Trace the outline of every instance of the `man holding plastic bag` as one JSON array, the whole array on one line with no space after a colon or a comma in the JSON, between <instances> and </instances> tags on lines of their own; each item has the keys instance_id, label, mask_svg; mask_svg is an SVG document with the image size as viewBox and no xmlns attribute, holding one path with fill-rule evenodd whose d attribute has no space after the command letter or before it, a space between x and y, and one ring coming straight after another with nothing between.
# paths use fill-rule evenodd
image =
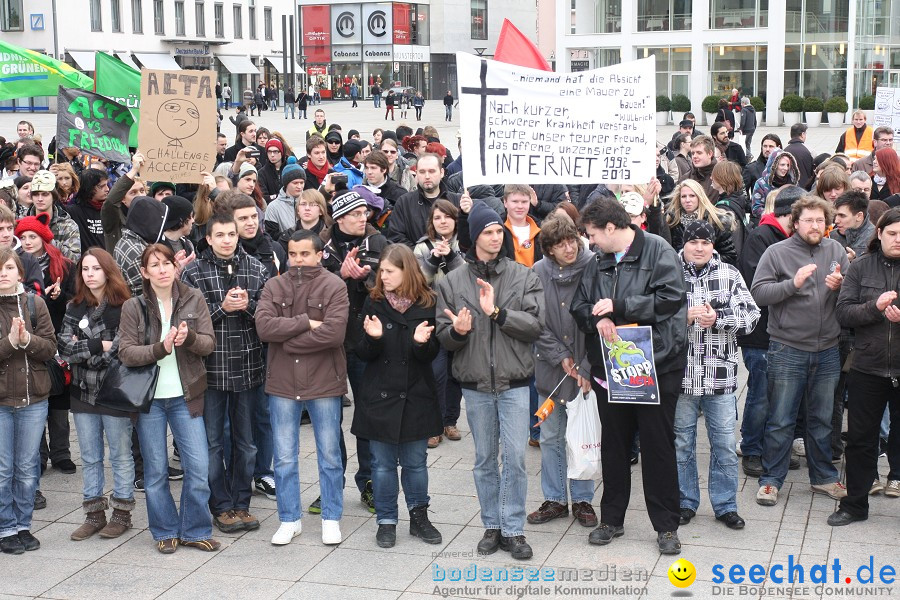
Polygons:
<instances>
[{"instance_id":1,"label":"man holding plastic bag","mask_svg":"<svg viewBox=\"0 0 900 600\"><path fill-rule=\"evenodd\" d=\"M684 249L680 252L688 299L688 358L675 415L676 454L678 466L680 494L680 525L687 525L695 515L700 503L700 490L696 454L697 423L701 409L704 415L711 449L708 480L709 496L716 519L732 529L742 529L745 523L737 511L739 463L736 452L735 432L737 411L736 395L738 355L737 350L737 335L749 335L759 321L760 311L736 267L722 262L713 248L717 233L712 225L702 220L695 220L686 226Z\"/></svg>"},{"instance_id":2,"label":"man holding plastic bag","mask_svg":"<svg viewBox=\"0 0 900 600\"><path fill-rule=\"evenodd\" d=\"M574 319L568 310L585 268L592 260L592 253L584 248L575 225L568 216L556 212L542 222L540 242L544 257L532 267L543 284L545 303L545 325L535 345L535 379L541 405L550 397L555 406L540 427L541 456L541 483L544 500L539 509L527 516L528 523L538 524L569 516L567 487L572 499L572 513L583 527L597 527L597 517L591 504L594 496L594 478L599 478L599 456L599 422L595 405L593 411L578 410L580 417L588 421L588 427L583 429L568 419L567 404L579 397L578 403L597 402L591 393L590 365L587 361L583 334L577 330ZM577 431L593 431L595 439L582 440L574 465L567 464L567 426ZM566 472L575 468L579 471L577 479L568 479Z\"/></svg>"}]
</instances>

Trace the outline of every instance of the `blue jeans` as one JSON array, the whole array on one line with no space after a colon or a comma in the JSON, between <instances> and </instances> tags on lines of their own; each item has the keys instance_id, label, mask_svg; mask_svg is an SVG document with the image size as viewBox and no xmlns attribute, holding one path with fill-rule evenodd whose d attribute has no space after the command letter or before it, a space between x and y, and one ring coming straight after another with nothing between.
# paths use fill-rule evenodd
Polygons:
<instances>
[{"instance_id":1,"label":"blue jeans","mask_svg":"<svg viewBox=\"0 0 900 600\"><path fill-rule=\"evenodd\" d=\"M452 105L445 105L445 117L448 121L452 119Z\"/></svg>"},{"instance_id":2,"label":"blue jeans","mask_svg":"<svg viewBox=\"0 0 900 600\"><path fill-rule=\"evenodd\" d=\"M149 413L138 415L137 427L144 463L145 491L150 529L155 541L178 538L185 542L210 539L212 532L212 524L208 506L210 494L208 482L209 460L206 432L202 416L191 417L183 396L165 399L154 399ZM168 477L167 422L178 445L184 475L180 504L178 509L171 494Z\"/></svg>"},{"instance_id":3,"label":"blue jeans","mask_svg":"<svg viewBox=\"0 0 900 600\"><path fill-rule=\"evenodd\" d=\"M286 120L288 117L288 109L290 109L291 116L291 120L295 118L295 103L291 103L285 102L284 106L284 110L285 118Z\"/></svg>"},{"instance_id":4,"label":"blue jeans","mask_svg":"<svg viewBox=\"0 0 900 600\"><path fill-rule=\"evenodd\" d=\"M768 366L766 350L756 348L742 347L743 360L748 373L747 391L741 428L741 448L743 456L761 456L768 410L767 389L768 385L767 376Z\"/></svg>"},{"instance_id":5,"label":"blue jeans","mask_svg":"<svg viewBox=\"0 0 900 600\"><path fill-rule=\"evenodd\" d=\"M377 524L398 524L398 508L397 503L399 491L397 468L398 463L401 469L400 477L408 509L429 505L430 498L428 492L427 449L427 439L397 444L375 441L370 441L375 508Z\"/></svg>"},{"instance_id":6,"label":"blue jeans","mask_svg":"<svg viewBox=\"0 0 900 600\"><path fill-rule=\"evenodd\" d=\"M74 412L73 416L82 460L83 490L84 502L104 496L105 483L104 472L104 432L109 445L110 462L113 476L113 497L122 500L133 500L134 463L131 450L132 423L130 418L78 412Z\"/></svg>"},{"instance_id":7,"label":"blue jeans","mask_svg":"<svg viewBox=\"0 0 900 600\"><path fill-rule=\"evenodd\" d=\"M771 341L768 352L768 395L769 405L762 457L763 474L759 480L760 486L772 485L781 490L788 471L794 431L802 399L806 394L806 455L811 485L820 485L838 481L838 473L832 462L831 441L834 392L840 376L841 363L837 346L818 352L807 352L793 348L779 342Z\"/></svg>"},{"instance_id":8,"label":"blue jeans","mask_svg":"<svg viewBox=\"0 0 900 600\"><path fill-rule=\"evenodd\" d=\"M270 100L269 103L270 107L269 105L270 110L275 111L277 108L277 100Z\"/></svg>"},{"instance_id":9,"label":"blue jeans","mask_svg":"<svg viewBox=\"0 0 900 600\"><path fill-rule=\"evenodd\" d=\"M880 438L887 439L889 438L890 428L891 423L889 405L885 409L881 422L880 427Z\"/></svg>"},{"instance_id":10,"label":"blue jeans","mask_svg":"<svg viewBox=\"0 0 900 600\"><path fill-rule=\"evenodd\" d=\"M737 416L737 401L735 394L694 396L680 393L676 408L674 426L681 508L688 508L696 512L700 504L700 490L696 454L697 421L701 410L704 416L711 450L708 479L710 501L717 517L727 513L737 511L738 465L734 434Z\"/></svg>"},{"instance_id":11,"label":"blue jeans","mask_svg":"<svg viewBox=\"0 0 900 600\"><path fill-rule=\"evenodd\" d=\"M0 537L7 537L23 530L30 530L34 505L34 496L39 484L39 448L48 412L48 401L40 401L22 408L0 407Z\"/></svg>"},{"instance_id":12,"label":"blue jeans","mask_svg":"<svg viewBox=\"0 0 900 600\"><path fill-rule=\"evenodd\" d=\"M377 94L373 95L373 103L375 108L380 108L381 104L381 96L380 94Z\"/></svg>"},{"instance_id":13,"label":"blue jeans","mask_svg":"<svg viewBox=\"0 0 900 600\"><path fill-rule=\"evenodd\" d=\"M468 422L475 445L474 481L479 500L484 529L500 529L504 537L523 535L527 486L527 474L525 468L525 454L527 439L521 432L529 426L529 387L518 387L499 393L489 393L468 389L464 390ZM503 468L501 473L498 463L498 454L502 460ZM502 455L499 449L502 441Z\"/></svg>"},{"instance_id":14,"label":"blue jeans","mask_svg":"<svg viewBox=\"0 0 900 600\"><path fill-rule=\"evenodd\" d=\"M340 419L342 410L340 397L330 397L301 401L270 395L270 415L274 434L275 474L278 514L281 522L291 522L299 520L302 516L298 457L300 420L303 409L309 412L316 444L321 500L322 520L341 520L343 506L343 471L340 458L339 441L341 437Z\"/></svg>"},{"instance_id":15,"label":"blue jeans","mask_svg":"<svg viewBox=\"0 0 900 600\"><path fill-rule=\"evenodd\" d=\"M567 463L566 444L567 414L566 405L557 404L554 410L542 424L540 430L541 456L541 481L542 491L545 500L564 504L568 503L566 486L567 480ZM594 495L594 480L578 480L572 479L568 481L572 503L581 502L592 503ZM546 396L540 396L540 404L546 400Z\"/></svg>"},{"instance_id":16,"label":"blue jeans","mask_svg":"<svg viewBox=\"0 0 900 600\"><path fill-rule=\"evenodd\" d=\"M253 477L274 476L273 463L274 458L273 439L273 433L270 416L269 405L269 397L264 390L264 385L256 389L258 395L254 404L253 417L253 441L257 450Z\"/></svg>"},{"instance_id":17,"label":"blue jeans","mask_svg":"<svg viewBox=\"0 0 900 600\"><path fill-rule=\"evenodd\" d=\"M209 509L215 515L231 510L249 509L252 492L253 469L256 457L256 448L253 442L252 429L253 410L258 398L259 388L236 392L207 389L203 415L208 445L209 463L208 476L210 492ZM226 416L228 422L230 451L227 460L224 455Z\"/></svg>"}]
</instances>

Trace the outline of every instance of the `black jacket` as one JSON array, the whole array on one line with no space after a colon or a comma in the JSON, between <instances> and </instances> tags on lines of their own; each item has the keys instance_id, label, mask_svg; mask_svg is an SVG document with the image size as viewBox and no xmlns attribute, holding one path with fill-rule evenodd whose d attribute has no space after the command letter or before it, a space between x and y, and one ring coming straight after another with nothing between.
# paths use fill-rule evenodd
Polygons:
<instances>
[{"instance_id":1,"label":"black jacket","mask_svg":"<svg viewBox=\"0 0 900 600\"><path fill-rule=\"evenodd\" d=\"M75 203L65 208L69 215L75 222L78 226L82 253L89 248L93 247L106 248L103 225L102 224L101 210L97 209L80 200Z\"/></svg>"},{"instance_id":2,"label":"black jacket","mask_svg":"<svg viewBox=\"0 0 900 600\"><path fill-rule=\"evenodd\" d=\"M412 248L422 236L426 234L426 227L428 216L435 199L440 198L447 199L458 207L460 195L448 192L443 182L440 185L441 194L436 198L426 198L419 187L412 191L405 194L398 199L388 222L386 237L392 243L402 243Z\"/></svg>"},{"instance_id":3,"label":"black jacket","mask_svg":"<svg viewBox=\"0 0 900 600\"><path fill-rule=\"evenodd\" d=\"M742 177L748 198L752 193L754 184L762 175L767 163L767 158L760 152L756 159L747 164L742 171Z\"/></svg>"},{"instance_id":4,"label":"black jacket","mask_svg":"<svg viewBox=\"0 0 900 600\"><path fill-rule=\"evenodd\" d=\"M740 115L740 123L738 128L743 134L748 135L753 134L757 127L757 118L755 109L752 105L748 105L741 108Z\"/></svg>"},{"instance_id":5,"label":"black jacket","mask_svg":"<svg viewBox=\"0 0 900 600\"><path fill-rule=\"evenodd\" d=\"M280 168L276 168L273 163L266 161L266 164L261 167L258 171L258 184L263 197L267 204L277 196L281 188L281 173L284 165Z\"/></svg>"},{"instance_id":6,"label":"black jacket","mask_svg":"<svg viewBox=\"0 0 900 600\"><path fill-rule=\"evenodd\" d=\"M549 215L552 211L556 209L559 203L566 200L566 195L567 189L565 185L559 184L535 184L531 186L535 190L538 200L537 205L530 205L528 214L540 225L541 221Z\"/></svg>"},{"instance_id":7,"label":"black jacket","mask_svg":"<svg viewBox=\"0 0 900 600\"><path fill-rule=\"evenodd\" d=\"M815 175L813 163L813 158L809 150L799 138L794 138L785 146L784 151L790 153L795 159L799 173L799 179L798 184L806 190L810 190L815 180Z\"/></svg>"},{"instance_id":8,"label":"black jacket","mask_svg":"<svg viewBox=\"0 0 900 600\"><path fill-rule=\"evenodd\" d=\"M771 215L764 215L760 225L751 231L746 239L737 265L747 285L751 285L761 258L768 247L787 238L784 232L773 223L775 217ZM738 345L742 347L756 348L766 350L769 345L769 335L767 330L768 318L768 306L759 306L761 313L759 321L752 333L738 337Z\"/></svg>"},{"instance_id":9,"label":"black jacket","mask_svg":"<svg viewBox=\"0 0 900 600\"><path fill-rule=\"evenodd\" d=\"M736 265L738 256L736 251L731 228L731 214L723 215L728 222L722 224L727 226L725 229L719 229L714 226L717 233L714 248L719 254L721 260L726 263ZM683 220L674 226L670 226L671 240L671 245L677 251L683 250L684 244L684 234L686 225Z\"/></svg>"},{"instance_id":10,"label":"black jacket","mask_svg":"<svg viewBox=\"0 0 900 600\"><path fill-rule=\"evenodd\" d=\"M726 148L725 155L726 159L736 163L742 168L746 167L747 160L744 148L740 145L730 140Z\"/></svg>"},{"instance_id":11,"label":"black jacket","mask_svg":"<svg viewBox=\"0 0 900 600\"><path fill-rule=\"evenodd\" d=\"M855 333L854 352L852 368L866 374L883 377L899 377L900 373L900 324L891 323L876 306L877 299L884 292L898 289L900 282L900 260L887 258L880 249L873 253L868 253L858 257L851 263L842 283L836 307L836 317L842 327L853 329Z\"/></svg>"},{"instance_id":12,"label":"black jacket","mask_svg":"<svg viewBox=\"0 0 900 600\"><path fill-rule=\"evenodd\" d=\"M733 244L736 257L740 257L746 237L748 224L748 215L750 211L749 201L747 196L742 189L720 197L715 205L718 209L729 212L733 218L734 222L734 227L731 232L731 237ZM737 261L731 264L737 265Z\"/></svg>"},{"instance_id":13,"label":"black jacket","mask_svg":"<svg viewBox=\"0 0 900 600\"><path fill-rule=\"evenodd\" d=\"M369 384L362 387L362 394L356 401L351 432L361 438L394 444L425 439L442 433L443 423L437 397L437 388L431 365L440 348L434 332L425 344L416 343L412 338L416 328L422 322L435 323L435 306L428 308L415 304L402 313L394 309L387 300L374 301L367 297L363 309L363 315L377 317L382 325L383 336L376 340L367 335L362 336L356 348L357 355L367 363L364 379Z\"/></svg>"},{"instance_id":14,"label":"black jacket","mask_svg":"<svg viewBox=\"0 0 900 600\"><path fill-rule=\"evenodd\" d=\"M635 235L633 242L618 265L613 254L598 254L586 268L572 303L571 311L580 329L585 333L588 359L593 366L592 374L605 379L600 338L596 326L600 318L592 316L592 309L597 300L610 297L613 301L612 319L616 325L633 324L651 326L653 331L654 356L658 373L683 372L687 361L687 301L683 274L678 254L660 237L646 233L632 225Z\"/></svg>"},{"instance_id":15,"label":"black jacket","mask_svg":"<svg viewBox=\"0 0 900 600\"><path fill-rule=\"evenodd\" d=\"M387 177L378 190L375 193L386 201L385 209L393 209L394 205L398 202L401 197L409 193L406 189L400 186L389 177ZM374 187L371 183L370 186Z\"/></svg>"}]
</instances>

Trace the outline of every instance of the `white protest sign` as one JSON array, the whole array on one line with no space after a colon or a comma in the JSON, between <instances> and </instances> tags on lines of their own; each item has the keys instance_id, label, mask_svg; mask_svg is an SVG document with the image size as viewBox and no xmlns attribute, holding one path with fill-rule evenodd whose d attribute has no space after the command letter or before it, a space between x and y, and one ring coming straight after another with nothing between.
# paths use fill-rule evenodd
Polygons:
<instances>
[{"instance_id":1,"label":"white protest sign","mask_svg":"<svg viewBox=\"0 0 900 600\"><path fill-rule=\"evenodd\" d=\"M599 69L568 74L542 71L493 61L460 52L457 56L463 171L466 185L505 183L647 183L655 174L655 68L654 57Z\"/></svg>"},{"instance_id":2,"label":"white protest sign","mask_svg":"<svg viewBox=\"0 0 900 600\"><path fill-rule=\"evenodd\" d=\"M900 130L900 89L882 87L878 87L876 91L876 97L874 121L874 127L885 126L891 127L896 131Z\"/></svg>"}]
</instances>

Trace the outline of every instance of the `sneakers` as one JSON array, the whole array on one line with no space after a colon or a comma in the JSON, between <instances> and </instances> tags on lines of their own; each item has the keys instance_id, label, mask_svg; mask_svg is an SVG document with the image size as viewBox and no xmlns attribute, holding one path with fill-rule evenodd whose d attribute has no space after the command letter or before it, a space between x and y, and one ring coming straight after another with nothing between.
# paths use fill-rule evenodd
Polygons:
<instances>
[{"instance_id":1,"label":"sneakers","mask_svg":"<svg viewBox=\"0 0 900 600\"><path fill-rule=\"evenodd\" d=\"M425 543L432 544L440 544L442 541L442 537L439 531L433 525L430 521L427 514L428 504L410 509L410 535L422 539Z\"/></svg>"},{"instance_id":2,"label":"sneakers","mask_svg":"<svg viewBox=\"0 0 900 600\"><path fill-rule=\"evenodd\" d=\"M778 488L771 485L764 485L759 488L756 498L757 504L764 506L772 506L776 505L778 497Z\"/></svg>"},{"instance_id":3,"label":"sneakers","mask_svg":"<svg viewBox=\"0 0 900 600\"><path fill-rule=\"evenodd\" d=\"M135 492L144 492L145 490L144 479L142 476L141 478L135 479L133 484Z\"/></svg>"},{"instance_id":4,"label":"sneakers","mask_svg":"<svg viewBox=\"0 0 900 600\"><path fill-rule=\"evenodd\" d=\"M214 517L213 522L219 530L225 533L231 533L245 529L244 526L240 518L236 515L234 511L230 510L220 513Z\"/></svg>"},{"instance_id":5,"label":"sneakers","mask_svg":"<svg viewBox=\"0 0 900 600\"><path fill-rule=\"evenodd\" d=\"M659 532L657 539L658 547L661 554L670 555L680 554L681 550L681 544L676 531L671 531L669 532Z\"/></svg>"},{"instance_id":6,"label":"sneakers","mask_svg":"<svg viewBox=\"0 0 900 600\"><path fill-rule=\"evenodd\" d=\"M34 504L34 509L32 510L37 510L46 509L47 505L47 499L38 488L35 493Z\"/></svg>"},{"instance_id":7,"label":"sneakers","mask_svg":"<svg viewBox=\"0 0 900 600\"><path fill-rule=\"evenodd\" d=\"M501 536L499 544L500 549L510 552L512 558L521 560L533 558L533 550L527 542L524 535L508 537Z\"/></svg>"},{"instance_id":8,"label":"sneakers","mask_svg":"<svg viewBox=\"0 0 900 600\"><path fill-rule=\"evenodd\" d=\"M321 496L320 496L308 507L307 512L311 514L321 514L322 511L321 506Z\"/></svg>"},{"instance_id":9,"label":"sneakers","mask_svg":"<svg viewBox=\"0 0 900 600\"><path fill-rule=\"evenodd\" d=\"M624 535L624 526L613 526L603 523L601 523L595 530L590 533L589 538L589 543L596 545L608 545L616 537L620 537Z\"/></svg>"},{"instance_id":10,"label":"sneakers","mask_svg":"<svg viewBox=\"0 0 900 600\"><path fill-rule=\"evenodd\" d=\"M881 482L880 478L874 480L869 492L869 495L876 495L884 491L885 487L883 483Z\"/></svg>"},{"instance_id":11,"label":"sneakers","mask_svg":"<svg viewBox=\"0 0 900 600\"><path fill-rule=\"evenodd\" d=\"M812 492L825 494L833 499L838 500L847 496L846 487L839 482L835 482L819 485L811 485L810 488Z\"/></svg>"},{"instance_id":12,"label":"sneakers","mask_svg":"<svg viewBox=\"0 0 900 600\"><path fill-rule=\"evenodd\" d=\"M461 439L461 435L458 429L454 424L450 426L444 426L444 436L449 440L454 441L458 441Z\"/></svg>"},{"instance_id":13,"label":"sneakers","mask_svg":"<svg viewBox=\"0 0 900 600\"><path fill-rule=\"evenodd\" d=\"M245 509L239 509L234 511L234 515L239 519L242 525L242 529L246 531L250 531L258 529L260 525L259 521L249 513L249 511Z\"/></svg>"},{"instance_id":14,"label":"sneakers","mask_svg":"<svg viewBox=\"0 0 900 600\"><path fill-rule=\"evenodd\" d=\"M396 540L396 524L379 524L376 536L376 542L379 547L384 548L389 548L394 547Z\"/></svg>"},{"instance_id":15,"label":"sneakers","mask_svg":"<svg viewBox=\"0 0 900 600\"><path fill-rule=\"evenodd\" d=\"M361 494L361 500L362 504L366 506L370 513L375 514L374 496L372 484L372 480L368 480Z\"/></svg>"},{"instance_id":16,"label":"sneakers","mask_svg":"<svg viewBox=\"0 0 900 600\"><path fill-rule=\"evenodd\" d=\"M434 436L429 438L427 444L427 448L432 449L437 448L442 440L442 435L437 435L439 436Z\"/></svg>"},{"instance_id":17,"label":"sneakers","mask_svg":"<svg viewBox=\"0 0 900 600\"><path fill-rule=\"evenodd\" d=\"M537 511L533 512L527 516L527 522L531 524L542 524L558 518L567 517L569 513L568 505L553 501L544 501Z\"/></svg>"},{"instance_id":18,"label":"sneakers","mask_svg":"<svg viewBox=\"0 0 900 600\"><path fill-rule=\"evenodd\" d=\"M52 463L52 467L60 471L65 474L72 474L76 473L77 468L74 462L70 459L64 459Z\"/></svg>"},{"instance_id":19,"label":"sneakers","mask_svg":"<svg viewBox=\"0 0 900 600\"><path fill-rule=\"evenodd\" d=\"M499 548L501 533L499 529L487 529L484 534L482 540L480 540L477 546L477 553L481 555L486 555L493 554Z\"/></svg>"},{"instance_id":20,"label":"sneakers","mask_svg":"<svg viewBox=\"0 0 900 600\"><path fill-rule=\"evenodd\" d=\"M285 545L291 542L293 538L300 535L302 529L301 520L290 522L281 522L279 528L271 539L271 544L276 545Z\"/></svg>"},{"instance_id":21,"label":"sneakers","mask_svg":"<svg viewBox=\"0 0 900 600\"><path fill-rule=\"evenodd\" d=\"M342 538L338 520L326 520L322 519L322 542L326 545L332 545L341 544Z\"/></svg>"},{"instance_id":22,"label":"sneakers","mask_svg":"<svg viewBox=\"0 0 900 600\"><path fill-rule=\"evenodd\" d=\"M267 497L269 500L276 500L276 490L273 476L265 475L254 480L254 487L256 492Z\"/></svg>"},{"instance_id":23,"label":"sneakers","mask_svg":"<svg viewBox=\"0 0 900 600\"><path fill-rule=\"evenodd\" d=\"M900 497L900 480L895 480L889 479L885 487L884 492L884 497L896 498Z\"/></svg>"},{"instance_id":24,"label":"sneakers","mask_svg":"<svg viewBox=\"0 0 900 600\"><path fill-rule=\"evenodd\" d=\"M17 534L12 535L0 538L0 551L5 554L17 555L25 553L24 545Z\"/></svg>"},{"instance_id":25,"label":"sneakers","mask_svg":"<svg viewBox=\"0 0 900 600\"><path fill-rule=\"evenodd\" d=\"M26 530L22 530L18 532L18 537L23 546L25 551L32 551L36 550L40 548L40 543L30 531Z\"/></svg>"},{"instance_id":26,"label":"sneakers","mask_svg":"<svg viewBox=\"0 0 900 600\"><path fill-rule=\"evenodd\" d=\"M581 526L586 527L596 527L598 522L596 514L592 506L589 502L584 501L582 502L575 502L572 506L572 512L575 517Z\"/></svg>"},{"instance_id":27,"label":"sneakers","mask_svg":"<svg viewBox=\"0 0 900 600\"><path fill-rule=\"evenodd\" d=\"M184 471L170 466L168 468L168 478L170 481L179 480L183 479L184 475Z\"/></svg>"},{"instance_id":28,"label":"sneakers","mask_svg":"<svg viewBox=\"0 0 900 600\"><path fill-rule=\"evenodd\" d=\"M805 440L802 438L795 438L792 443L792 449L795 454L802 457L806 456L805 444Z\"/></svg>"},{"instance_id":29,"label":"sneakers","mask_svg":"<svg viewBox=\"0 0 900 600\"><path fill-rule=\"evenodd\" d=\"M742 469L746 476L757 478L761 476L763 472L763 469L760 456L742 456Z\"/></svg>"}]
</instances>

